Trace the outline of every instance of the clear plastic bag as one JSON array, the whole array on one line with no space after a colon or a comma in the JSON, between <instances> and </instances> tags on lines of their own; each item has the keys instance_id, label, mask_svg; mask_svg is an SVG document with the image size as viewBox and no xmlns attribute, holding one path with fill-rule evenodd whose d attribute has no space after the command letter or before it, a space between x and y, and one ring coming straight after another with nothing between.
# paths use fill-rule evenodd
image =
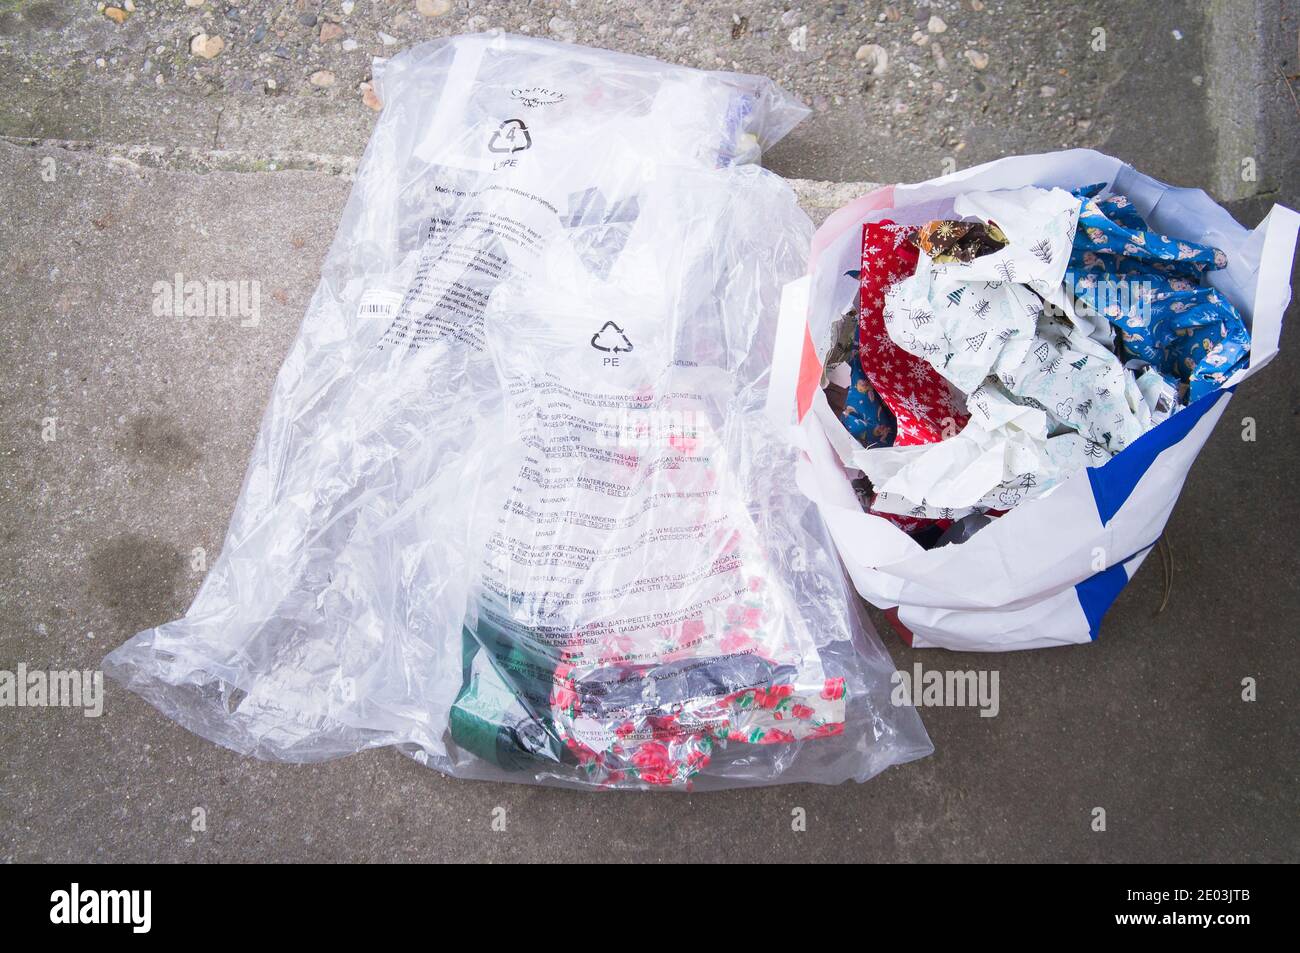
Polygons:
<instances>
[{"instance_id":1,"label":"clear plastic bag","mask_svg":"<svg viewBox=\"0 0 1300 953\"><path fill-rule=\"evenodd\" d=\"M385 105L299 336L279 374L222 553L185 618L141 633L108 656L105 671L191 730L238 751L280 761L316 761L389 744L452 776L588 786L704 788L795 781L861 780L932 750L915 710L890 703L892 663L853 601L816 509L793 484L794 451L763 411L781 286L804 270L812 227L783 181L750 163L806 112L766 80L683 69L640 58L497 34L430 42L377 66L377 89Z\"/></svg>"}]
</instances>

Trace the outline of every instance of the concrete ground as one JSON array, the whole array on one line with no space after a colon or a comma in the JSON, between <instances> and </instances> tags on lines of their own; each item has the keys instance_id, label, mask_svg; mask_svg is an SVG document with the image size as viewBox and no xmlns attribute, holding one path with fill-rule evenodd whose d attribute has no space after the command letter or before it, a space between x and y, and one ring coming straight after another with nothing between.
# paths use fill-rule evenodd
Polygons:
<instances>
[{"instance_id":1,"label":"concrete ground","mask_svg":"<svg viewBox=\"0 0 1300 953\"><path fill-rule=\"evenodd\" d=\"M1205 186L1252 226L1274 201L1297 205L1297 4L1281 0L1192 2L737 2L310 2L136 2L120 25L88 4L0 0L0 316L0 668L88 669L134 632L183 614L202 577L190 568L193 548L218 551L274 375L296 332L375 114L362 100L371 57L434 36L497 27L647 54L684 64L769 74L811 105L814 114L767 158L772 169L804 180L799 191L815 218L856 192L855 181L915 180L1010 153L1092 145L1177 184ZM100 719L73 710L0 708L0 860L858 860L1295 861L1300 854L1297 790L1296 544L1300 343L1292 326L1273 365L1242 387L1190 476L1167 532L1174 564L1169 587L1155 555L1113 606L1096 645L992 657L913 652L882 630L896 664L999 670L1002 714L983 720L974 709L924 709L936 754L858 786L773 788L703 795L595 794L448 780L389 750L306 767L246 760L189 734L113 684ZM175 273L260 281L262 321L154 318L151 286ZM210 61L189 53L192 36L221 36L225 48ZM806 809L807 831L791 831L792 808ZM1107 831L1091 830L1093 808L1106 808ZM1245 677L1257 679L1257 701L1241 700ZM494 808L506 807L506 831L492 830ZM1243 419L1254 418L1257 440L1242 440ZM57 440L41 439L48 418L57 417ZM192 830L194 808L206 811L206 831Z\"/></svg>"}]
</instances>

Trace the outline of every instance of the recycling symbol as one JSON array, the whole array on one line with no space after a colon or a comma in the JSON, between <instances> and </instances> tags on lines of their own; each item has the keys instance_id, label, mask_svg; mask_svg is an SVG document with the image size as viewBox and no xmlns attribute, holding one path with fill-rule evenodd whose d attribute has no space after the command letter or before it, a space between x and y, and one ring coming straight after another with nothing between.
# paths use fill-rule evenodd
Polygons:
<instances>
[{"instance_id":1,"label":"recycling symbol","mask_svg":"<svg viewBox=\"0 0 1300 953\"><path fill-rule=\"evenodd\" d=\"M494 153L512 153L526 150L532 145L531 136L524 122L518 119L511 119L502 122L489 141L488 150Z\"/></svg>"},{"instance_id":2,"label":"recycling symbol","mask_svg":"<svg viewBox=\"0 0 1300 953\"><path fill-rule=\"evenodd\" d=\"M591 346L600 351L617 353L622 352L629 352L633 350L633 346L622 329L612 321L608 321L591 337Z\"/></svg>"}]
</instances>

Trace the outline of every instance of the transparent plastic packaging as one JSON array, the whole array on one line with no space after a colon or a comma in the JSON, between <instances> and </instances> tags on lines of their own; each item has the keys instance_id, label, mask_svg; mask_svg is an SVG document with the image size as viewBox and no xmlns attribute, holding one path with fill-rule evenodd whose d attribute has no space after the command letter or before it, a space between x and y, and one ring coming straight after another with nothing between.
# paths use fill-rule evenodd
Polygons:
<instances>
[{"instance_id":1,"label":"transparent plastic packaging","mask_svg":"<svg viewBox=\"0 0 1300 953\"><path fill-rule=\"evenodd\" d=\"M106 658L105 671L192 731L237 751L276 761L318 761L377 746L397 746L418 761L454 776L581 786L698 789L804 781L861 780L932 750L915 710L891 704L892 663L851 596L817 510L793 483L795 451L764 411L781 287L804 272L812 228L785 182L751 163L806 113L766 79L697 71L582 47L490 34L427 43L377 66L376 85L384 106L300 333L279 374L220 558L184 618L140 633Z\"/></svg>"}]
</instances>

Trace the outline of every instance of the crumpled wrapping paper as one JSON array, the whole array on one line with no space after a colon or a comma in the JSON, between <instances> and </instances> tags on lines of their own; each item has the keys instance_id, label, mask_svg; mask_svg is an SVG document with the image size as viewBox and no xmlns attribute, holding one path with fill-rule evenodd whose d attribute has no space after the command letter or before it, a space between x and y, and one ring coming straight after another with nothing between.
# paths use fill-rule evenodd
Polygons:
<instances>
[{"instance_id":1,"label":"crumpled wrapping paper","mask_svg":"<svg viewBox=\"0 0 1300 953\"><path fill-rule=\"evenodd\" d=\"M860 455L865 471L880 491L875 509L918 516L959 517L976 508L1006 509L1021 501L1030 490L1040 493L1081 467L1102 462L1152 426L1151 412L1141 390L1110 347L1110 332L1104 321L1077 312L1063 286L1076 231L1080 199L1063 189L1025 188L957 196L954 213L997 225L1008 240L1005 247L969 261L937 262L922 255L915 275L892 286L884 298L884 320L890 336L903 350L923 358L965 395L971 418L964 430L947 440L911 450L905 447L871 450Z\"/></svg>"},{"instance_id":2,"label":"crumpled wrapping paper","mask_svg":"<svg viewBox=\"0 0 1300 953\"><path fill-rule=\"evenodd\" d=\"M940 443L925 446L878 448L860 455L878 492L874 506L875 510L931 519L957 519L981 509L1007 510L1022 502L1031 491L1041 492L1074 471L1105 458L1105 450L1076 433L1066 433L1049 439L1048 417L1042 410L1014 403L995 388L978 388L970 399L985 404L963 431Z\"/></svg>"},{"instance_id":3,"label":"crumpled wrapping paper","mask_svg":"<svg viewBox=\"0 0 1300 953\"><path fill-rule=\"evenodd\" d=\"M1226 253L1210 246L1174 239L1151 230L1123 194L1097 199L1100 185L1078 190L1083 199L1067 280L1075 295L1106 316L1120 335L1125 352L1157 368L1172 382L1183 382L1190 403L1222 386L1249 359L1250 335L1236 309L1213 287L1204 283L1204 272L1226 267Z\"/></svg>"},{"instance_id":4,"label":"crumpled wrapping paper","mask_svg":"<svg viewBox=\"0 0 1300 953\"><path fill-rule=\"evenodd\" d=\"M897 427L896 419L867 379L855 352L849 363L850 379L846 392L844 409L840 415L845 427L854 438L865 447L888 446L894 444Z\"/></svg>"},{"instance_id":5,"label":"crumpled wrapping paper","mask_svg":"<svg viewBox=\"0 0 1300 953\"><path fill-rule=\"evenodd\" d=\"M859 294L859 360L867 379L897 421L896 446L936 443L964 426L967 418L959 397L953 393L944 379L914 353L900 348L886 327L884 311L886 297L894 287L914 274L920 259L924 259L910 240L914 228L885 220L864 225Z\"/></svg>"}]
</instances>

